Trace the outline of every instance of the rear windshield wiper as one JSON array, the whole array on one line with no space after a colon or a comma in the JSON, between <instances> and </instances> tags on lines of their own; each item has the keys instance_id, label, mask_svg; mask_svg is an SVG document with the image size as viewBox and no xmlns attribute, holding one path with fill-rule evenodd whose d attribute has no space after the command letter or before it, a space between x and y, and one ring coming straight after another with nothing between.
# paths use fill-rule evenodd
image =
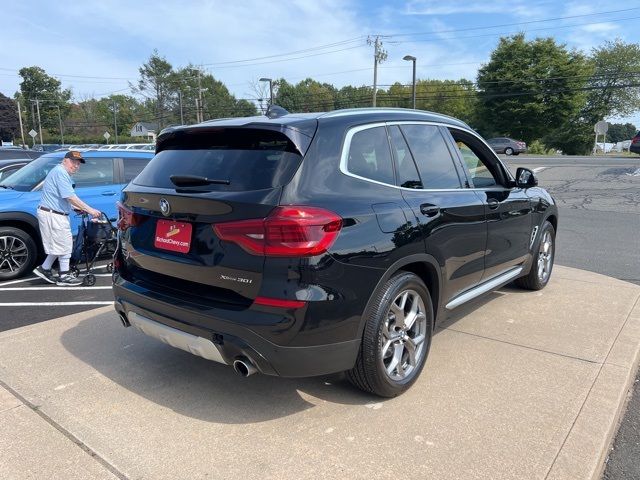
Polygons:
<instances>
[{"instance_id":1,"label":"rear windshield wiper","mask_svg":"<svg viewBox=\"0 0 640 480\"><path fill-rule=\"evenodd\" d=\"M172 175L168 178L170 178L171 182L177 186L181 187L196 186L201 186L213 184L230 185L230 180L224 179L210 179L206 177L194 175Z\"/></svg>"},{"instance_id":2,"label":"rear windshield wiper","mask_svg":"<svg viewBox=\"0 0 640 480\"><path fill-rule=\"evenodd\" d=\"M7 189L15 189L11 186L7 185L0 185L0 187Z\"/></svg>"}]
</instances>

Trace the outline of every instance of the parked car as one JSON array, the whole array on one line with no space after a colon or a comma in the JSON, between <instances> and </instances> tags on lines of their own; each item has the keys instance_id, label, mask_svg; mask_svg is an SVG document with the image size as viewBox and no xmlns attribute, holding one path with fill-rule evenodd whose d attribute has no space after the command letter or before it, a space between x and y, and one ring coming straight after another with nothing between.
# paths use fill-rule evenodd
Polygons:
<instances>
[{"instance_id":1,"label":"parked car","mask_svg":"<svg viewBox=\"0 0 640 480\"><path fill-rule=\"evenodd\" d=\"M18 170L31 161L31 159L18 158L16 159L8 159L0 160L0 181L4 179L14 172Z\"/></svg>"},{"instance_id":2,"label":"parked car","mask_svg":"<svg viewBox=\"0 0 640 480\"><path fill-rule=\"evenodd\" d=\"M66 146L59 144L37 144L33 146L33 151L45 152L47 153L56 151Z\"/></svg>"},{"instance_id":3,"label":"parked car","mask_svg":"<svg viewBox=\"0 0 640 480\"><path fill-rule=\"evenodd\" d=\"M500 153L508 155L517 155L521 153L526 153L527 147L525 142L505 137L499 137L495 138L487 139L487 142L492 148L496 153Z\"/></svg>"},{"instance_id":4,"label":"parked car","mask_svg":"<svg viewBox=\"0 0 640 480\"><path fill-rule=\"evenodd\" d=\"M553 198L539 186L531 169L517 168L515 179L483 139L462 122L446 116L403 109L360 109L308 114L287 114L281 109L264 117L228 119L166 129L158 137L155 159L123 190L119 207L119 245L114 257L115 307L124 326L134 325L146 334L199 356L230 365L243 376L258 372L286 377L314 376L344 371L355 386L386 398L398 395L415 382L425 363L435 325L448 311L513 280L527 289L542 289L548 282L553 264L558 212Z\"/></svg>"},{"instance_id":5,"label":"parked car","mask_svg":"<svg viewBox=\"0 0 640 480\"><path fill-rule=\"evenodd\" d=\"M39 157L44 153L39 151L20 149L22 148L0 148L0 160L28 159L34 159Z\"/></svg>"},{"instance_id":6,"label":"parked car","mask_svg":"<svg viewBox=\"0 0 640 480\"><path fill-rule=\"evenodd\" d=\"M629 147L629 152L640 154L640 130L633 138Z\"/></svg>"},{"instance_id":7,"label":"parked car","mask_svg":"<svg viewBox=\"0 0 640 480\"><path fill-rule=\"evenodd\" d=\"M38 258L44 254L39 233L36 211L41 195L40 191L44 180L49 171L60 162L66 152L62 151L42 155L8 177L0 180L0 281L16 278L30 272L34 267ZM91 206L102 211L115 221L117 216L116 201L124 185L139 173L153 156L153 152L135 151L103 152L88 151L83 153L86 163L82 165L78 173L73 176L78 196ZM81 217L71 215L72 233L76 234Z\"/></svg>"}]
</instances>

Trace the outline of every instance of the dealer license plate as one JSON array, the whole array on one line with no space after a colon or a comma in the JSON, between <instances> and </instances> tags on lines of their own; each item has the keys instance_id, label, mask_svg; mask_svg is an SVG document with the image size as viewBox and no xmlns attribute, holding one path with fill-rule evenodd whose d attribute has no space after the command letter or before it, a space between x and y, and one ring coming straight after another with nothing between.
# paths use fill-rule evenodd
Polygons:
<instances>
[{"instance_id":1,"label":"dealer license plate","mask_svg":"<svg viewBox=\"0 0 640 480\"><path fill-rule=\"evenodd\" d=\"M156 227L154 246L159 249L185 253L189 252L192 233L192 225L189 223L178 222L169 220L158 220Z\"/></svg>"}]
</instances>

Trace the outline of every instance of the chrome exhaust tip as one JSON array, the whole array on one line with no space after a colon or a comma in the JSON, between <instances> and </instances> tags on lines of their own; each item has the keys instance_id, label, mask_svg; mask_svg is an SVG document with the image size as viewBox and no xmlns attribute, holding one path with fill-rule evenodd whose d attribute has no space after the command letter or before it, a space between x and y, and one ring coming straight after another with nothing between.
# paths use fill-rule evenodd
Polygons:
<instances>
[{"instance_id":1,"label":"chrome exhaust tip","mask_svg":"<svg viewBox=\"0 0 640 480\"><path fill-rule=\"evenodd\" d=\"M236 373L243 377L247 377L257 372L256 368L248 359L244 358L240 358L233 361L233 367Z\"/></svg>"},{"instance_id":2,"label":"chrome exhaust tip","mask_svg":"<svg viewBox=\"0 0 640 480\"><path fill-rule=\"evenodd\" d=\"M121 322L124 327L130 327L131 325L125 313L123 312L118 312L119 317Z\"/></svg>"}]
</instances>

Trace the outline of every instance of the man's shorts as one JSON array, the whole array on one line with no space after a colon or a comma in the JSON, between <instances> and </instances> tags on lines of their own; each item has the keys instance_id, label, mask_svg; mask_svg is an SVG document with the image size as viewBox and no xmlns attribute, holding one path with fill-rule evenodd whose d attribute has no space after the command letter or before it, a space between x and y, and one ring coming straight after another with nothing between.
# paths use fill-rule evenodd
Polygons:
<instances>
[{"instance_id":1,"label":"man's shorts","mask_svg":"<svg viewBox=\"0 0 640 480\"><path fill-rule=\"evenodd\" d=\"M69 216L45 211L38 209L37 214L42 241L44 247L45 253L53 255L68 255L72 253L73 243L72 235L70 225Z\"/></svg>"}]
</instances>

